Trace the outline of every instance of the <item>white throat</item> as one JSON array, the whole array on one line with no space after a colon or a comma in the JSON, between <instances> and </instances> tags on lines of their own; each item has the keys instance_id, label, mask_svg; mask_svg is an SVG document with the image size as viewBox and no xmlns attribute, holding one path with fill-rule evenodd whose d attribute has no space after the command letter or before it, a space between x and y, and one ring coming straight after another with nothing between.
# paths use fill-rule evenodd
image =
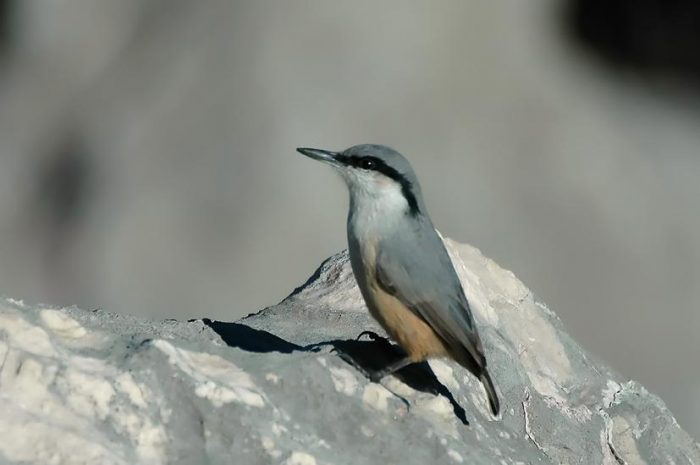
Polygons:
<instances>
[{"instance_id":1,"label":"white throat","mask_svg":"<svg viewBox=\"0 0 700 465\"><path fill-rule=\"evenodd\" d=\"M400 185L390 179L368 178L357 176L348 182L350 193L350 209L348 219L348 232L359 238L379 234L383 231L395 228L400 220L405 217L409 207L408 203L402 192Z\"/></svg>"}]
</instances>

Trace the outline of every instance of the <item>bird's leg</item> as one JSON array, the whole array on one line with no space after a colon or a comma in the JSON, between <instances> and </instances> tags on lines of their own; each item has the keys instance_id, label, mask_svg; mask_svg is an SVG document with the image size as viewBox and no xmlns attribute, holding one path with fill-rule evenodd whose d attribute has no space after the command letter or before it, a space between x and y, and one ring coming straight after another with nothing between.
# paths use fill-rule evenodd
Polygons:
<instances>
[{"instance_id":1,"label":"bird's leg","mask_svg":"<svg viewBox=\"0 0 700 465\"><path fill-rule=\"evenodd\" d=\"M371 379L372 372L370 372L353 358L352 356L340 350L334 349L334 350L340 358L364 375L366 377Z\"/></svg>"},{"instance_id":2,"label":"bird's leg","mask_svg":"<svg viewBox=\"0 0 700 465\"><path fill-rule=\"evenodd\" d=\"M369 377L370 381L374 382L378 382L385 377L398 371L415 362L409 357L407 356L392 363L386 367L380 370L374 371L369 373Z\"/></svg>"}]
</instances>

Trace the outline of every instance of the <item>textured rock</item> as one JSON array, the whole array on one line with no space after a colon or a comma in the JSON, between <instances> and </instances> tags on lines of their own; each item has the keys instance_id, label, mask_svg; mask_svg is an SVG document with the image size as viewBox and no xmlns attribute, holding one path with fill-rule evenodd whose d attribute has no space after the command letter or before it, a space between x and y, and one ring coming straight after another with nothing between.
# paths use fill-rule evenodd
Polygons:
<instances>
[{"instance_id":1,"label":"textured rock","mask_svg":"<svg viewBox=\"0 0 700 465\"><path fill-rule=\"evenodd\" d=\"M299 465L367 463L570 464L700 464L700 448L678 425L661 400L633 381L626 380L586 353L563 331L560 321L515 276L481 255L475 248L445 241L471 301L503 405L502 419L491 419L481 385L458 365L442 359L407 369L379 384L368 383L344 358L371 367L398 355L385 339L355 338L363 330L381 331L367 315L344 252L328 259L308 282L281 303L232 324L206 320L153 322L99 311L87 312L77 309L32 308L9 299L0 302L0 462L48 464L222 463L253 464L281 463Z\"/></svg>"}]
</instances>

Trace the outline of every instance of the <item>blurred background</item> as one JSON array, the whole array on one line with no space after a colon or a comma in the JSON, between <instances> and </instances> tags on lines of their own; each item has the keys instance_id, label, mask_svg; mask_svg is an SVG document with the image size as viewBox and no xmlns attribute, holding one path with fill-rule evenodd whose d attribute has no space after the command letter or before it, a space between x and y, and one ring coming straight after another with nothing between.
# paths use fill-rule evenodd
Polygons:
<instances>
[{"instance_id":1,"label":"blurred background","mask_svg":"<svg viewBox=\"0 0 700 465\"><path fill-rule=\"evenodd\" d=\"M364 141L390 145L407 155L418 172L433 220L443 234L474 245L518 276L557 313L582 345L662 396L690 434L700 438L700 111L700 4L693 0L554 0L327 2L180 0L0 0L0 293L34 302L97 308L155 318L212 318L230 321L279 301L307 278L324 258L345 247L346 189L330 169L294 153L297 145L339 150Z\"/></svg>"}]
</instances>

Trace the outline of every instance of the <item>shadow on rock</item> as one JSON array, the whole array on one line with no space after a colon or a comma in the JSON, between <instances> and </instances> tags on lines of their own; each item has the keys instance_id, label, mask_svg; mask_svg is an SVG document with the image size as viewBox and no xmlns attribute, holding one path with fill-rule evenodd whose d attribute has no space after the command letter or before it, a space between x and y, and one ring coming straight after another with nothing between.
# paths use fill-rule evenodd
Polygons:
<instances>
[{"instance_id":1,"label":"shadow on rock","mask_svg":"<svg viewBox=\"0 0 700 465\"><path fill-rule=\"evenodd\" d=\"M252 328L243 324L226 322L214 321L205 318L201 321L208 326L220 336L227 345L251 352L264 353L275 352L286 353L290 353L294 351L304 351L306 348L287 341L269 332Z\"/></svg>"},{"instance_id":2,"label":"shadow on rock","mask_svg":"<svg viewBox=\"0 0 700 465\"><path fill-rule=\"evenodd\" d=\"M343 360L364 373L377 371L405 357L405 353L399 346L392 344L384 337L373 335L371 340L367 341L357 340L335 340L317 345L331 345ZM469 425L465 411L458 403L450 391L438 379L426 361L410 365L396 372L392 375L415 390L445 397L452 405L455 416L465 425Z\"/></svg>"},{"instance_id":3,"label":"shadow on rock","mask_svg":"<svg viewBox=\"0 0 700 465\"><path fill-rule=\"evenodd\" d=\"M283 353L290 353L294 351L315 352L324 347L332 347L343 360L365 374L379 370L404 357L404 353L399 346L391 343L386 338L373 334L371 340L338 339L302 346L287 341L269 332L252 328L243 324L215 321L204 319L202 321L220 336L227 345L251 352L262 353L276 352ZM465 412L448 389L437 378L427 362L411 364L392 375L415 390L445 397L451 404L456 417L465 425L469 424Z\"/></svg>"}]
</instances>

